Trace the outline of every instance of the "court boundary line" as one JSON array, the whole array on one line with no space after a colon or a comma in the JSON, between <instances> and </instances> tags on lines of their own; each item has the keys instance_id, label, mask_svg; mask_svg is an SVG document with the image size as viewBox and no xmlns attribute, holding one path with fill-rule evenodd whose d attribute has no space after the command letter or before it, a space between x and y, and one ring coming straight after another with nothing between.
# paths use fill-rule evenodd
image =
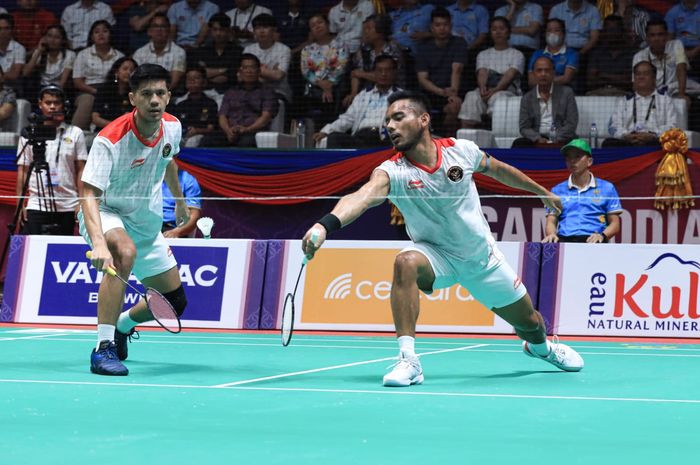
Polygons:
<instances>
[{"instance_id":1,"label":"court boundary line","mask_svg":"<svg viewBox=\"0 0 700 465\"><path fill-rule=\"evenodd\" d=\"M301 375L327 371L355 366L358 366L392 360L398 360L395 356L376 359L354 362L344 364L286 373L264 377L242 380L228 383L224 383L212 386L216 388L226 388L246 384ZM479 344L475 345L421 353L416 355L420 357L428 355L433 355L443 353L469 350L476 348L488 346L488 344Z\"/></svg>"},{"instance_id":2,"label":"court boundary line","mask_svg":"<svg viewBox=\"0 0 700 465\"><path fill-rule=\"evenodd\" d=\"M0 384L38 384L71 385L148 388L185 389L199 389L225 391L267 391L313 393L364 394L371 394L415 396L424 396L474 398L534 399L543 400L603 401L608 402L627 402L679 404L700 404L700 399L635 398L631 397L591 396L568 396L525 394L471 393L428 391L421 391L409 388L359 389L355 390L351 389L296 388L249 386L234 386L223 388L218 388L214 386L205 385L134 383L74 381L44 380L0 379Z\"/></svg>"}]
</instances>

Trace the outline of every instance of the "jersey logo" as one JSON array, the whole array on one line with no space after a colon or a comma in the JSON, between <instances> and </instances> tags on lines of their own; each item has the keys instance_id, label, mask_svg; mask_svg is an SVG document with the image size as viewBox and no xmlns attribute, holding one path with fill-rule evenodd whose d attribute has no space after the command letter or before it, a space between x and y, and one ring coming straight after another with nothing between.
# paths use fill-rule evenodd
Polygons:
<instances>
[{"instance_id":1,"label":"jersey logo","mask_svg":"<svg viewBox=\"0 0 700 465\"><path fill-rule=\"evenodd\" d=\"M130 166L132 169L139 166L143 165L145 162L145 158L140 158L133 160Z\"/></svg>"},{"instance_id":2,"label":"jersey logo","mask_svg":"<svg viewBox=\"0 0 700 465\"><path fill-rule=\"evenodd\" d=\"M464 174L462 168L458 166L453 166L448 169L447 174L448 179L453 182L456 183L460 182L463 178Z\"/></svg>"},{"instance_id":3,"label":"jersey logo","mask_svg":"<svg viewBox=\"0 0 700 465\"><path fill-rule=\"evenodd\" d=\"M163 149L162 156L163 158L167 158L170 154L172 150L172 147L170 143L166 143Z\"/></svg>"},{"instance_id":4,"label":"jersey logo","mask_svg":"<svg viewBox=\"0 0 700 465\"><path fill-rule=\"evenodd\" d=\"M410 180L408 183L408 188L409 190L416 189L421 189L425 187L424 183L420 180Z\"/></svg>"}]
</instances>

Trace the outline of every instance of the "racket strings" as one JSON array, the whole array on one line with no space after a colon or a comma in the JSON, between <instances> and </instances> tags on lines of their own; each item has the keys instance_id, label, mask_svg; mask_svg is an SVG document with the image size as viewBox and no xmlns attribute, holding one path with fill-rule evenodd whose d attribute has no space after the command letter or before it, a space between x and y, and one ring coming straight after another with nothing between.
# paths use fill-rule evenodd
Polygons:
<instances>
[{"instance_id":1,"label":"racket strings","mask_svg":"<svg viewBox=\"0 0 700 465\"><path fill-rule=\"evenodd\" d=\"M146 295L148 306L154 318L167 330L174 332L179 332L180 328L180 322L176 312L168 300L161 294L155 290L148 288Z\"/></svg>"}]
</instances>

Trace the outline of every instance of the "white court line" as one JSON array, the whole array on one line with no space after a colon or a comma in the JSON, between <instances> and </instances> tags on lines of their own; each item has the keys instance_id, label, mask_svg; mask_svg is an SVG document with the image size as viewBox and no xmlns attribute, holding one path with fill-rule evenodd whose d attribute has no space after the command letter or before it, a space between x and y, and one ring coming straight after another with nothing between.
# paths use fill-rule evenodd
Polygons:
<instances>
[{"instance_id":1,"label":"white court line","mask_svg":"<svg viewBox=\"0 0 700 465\"><path fill-rule=\"evenodd\" d=\"M236 386L224 388L204 385L132 383L101 382L63 381L8 379L0 379L0 383L15 384L38 384L61 385L96 386L155 388L178 389L194 389L215 390L221 392L228 390L294 392L307 393L354 394L421 396L472 398L536 399L545 400L599 401L614 402L666 403L681 404L700 404L700 399L633 398L629 397L561 396L518 394L474 393L444 392L422 391L411 388L402 389L398 388L386 388L381 390L353 389L288 388L241 386Z\"/></svg>"},{"instance_id":2,"label":"white court line","mask_svg":"<svg viewBox=\"0 0 700 465\"><path fill-rule=\"evenodd\" d=\"M37 339L52 337L66 335L68 334L53 333L51 334L38 335L30 336L6 337L0 337L0 341L14 341L18 340Z\"/></svg>"},{"instance_id":3,"label":"white court line","mask_svg":"<svg viewBox=\"0 0 700 465\"><path fill-rule=\"evenodd\" d=\"M398 359L394 356L377 359L362 361L344 364L307 370L251 379L216 385L212 387L220 388L224 388L257 382L283 378L338 369L343 368L362 365ZM449 349L446 349L418 354L419 357L443 353L466 350L486 346L489 344L476 344L478 345L467 346Z\"/></svg>"}]
</instances>

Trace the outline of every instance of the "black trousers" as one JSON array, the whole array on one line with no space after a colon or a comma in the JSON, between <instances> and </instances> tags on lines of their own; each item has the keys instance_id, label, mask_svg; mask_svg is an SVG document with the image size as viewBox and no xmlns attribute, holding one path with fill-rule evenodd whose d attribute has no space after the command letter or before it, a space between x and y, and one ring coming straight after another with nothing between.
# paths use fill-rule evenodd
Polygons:
<instances>
[{"instance_id":1,"label":"black trousers","mask_svg":"<svg viewBox=\"0 0 700 465\"><path fill-rule=\"evenodd\" d=\"M27 211L27 219L22 229L22 234L43 235L74 235L75 221L75 214L73 211L67 212L48 212L31 209Z\"/></svg>"},{"instance_id":2,"label":"black trousers","mask_svg":"<svg viewBox=\"0 0 700 465\"><path fill-rule=\"evenodd\" d=\"M355 134L339 133L332 133L328 135L327 148L363 148L389 146L391 144L388 139L384 140L380 139L380 131L376 128L361 128Z\"/></svg>"}]
</instances>

